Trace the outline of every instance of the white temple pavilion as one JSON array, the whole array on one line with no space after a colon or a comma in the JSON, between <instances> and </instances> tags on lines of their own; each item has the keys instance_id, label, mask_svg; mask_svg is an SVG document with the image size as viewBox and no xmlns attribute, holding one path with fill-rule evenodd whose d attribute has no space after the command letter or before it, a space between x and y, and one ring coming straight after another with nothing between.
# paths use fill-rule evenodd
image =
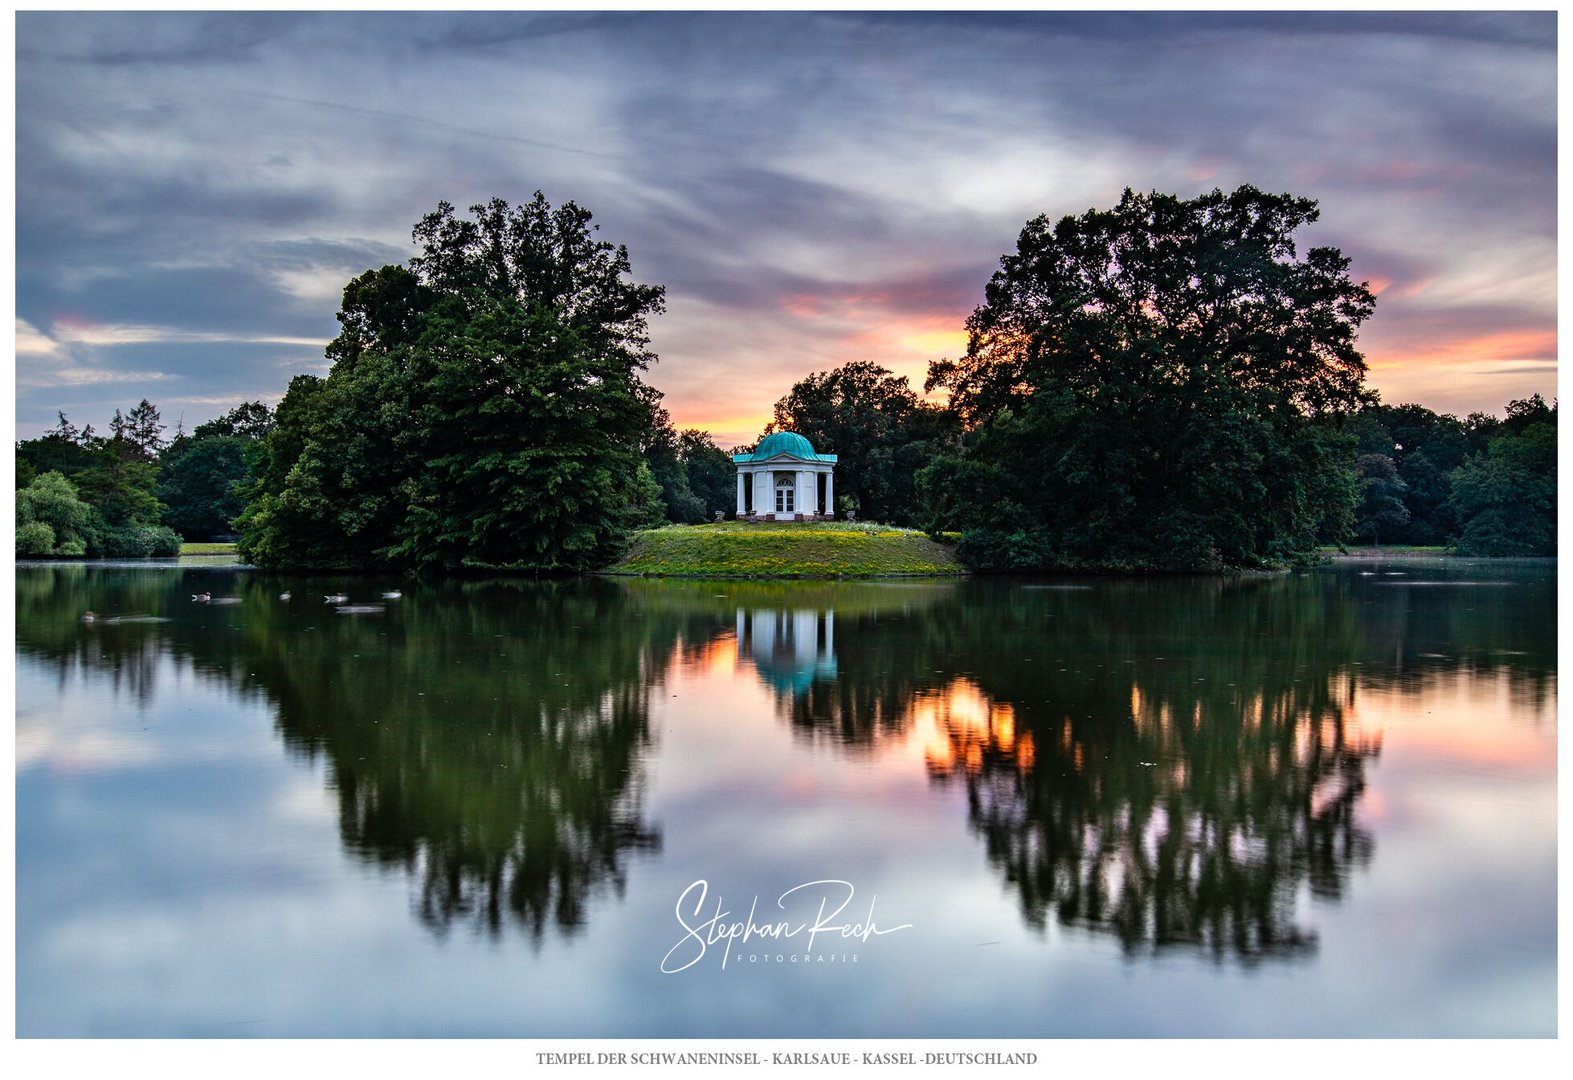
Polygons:
<instances>
[{"instance_id":1,"label":"white temple pavilion","mask_svg":"<svg viewBox=\"0 0 1573 1080\"><path fill-rule=\"evenodd\" d=\"M837 455L817 453L807 438L795 432L777 432L763 438L753 453L732 455L737 468L737 518L753 516L766 520L810 520L834 517L833 471Z\"/></svg>"}]
</instances>

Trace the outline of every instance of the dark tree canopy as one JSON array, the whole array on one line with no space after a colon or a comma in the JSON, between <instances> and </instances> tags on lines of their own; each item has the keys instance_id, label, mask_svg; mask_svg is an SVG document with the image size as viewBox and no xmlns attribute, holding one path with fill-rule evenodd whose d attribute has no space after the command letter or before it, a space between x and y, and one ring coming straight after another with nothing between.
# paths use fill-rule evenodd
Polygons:
<instances>
[{"instance_id":1,"label":"dark tree canopy","mask_svg":"<svg viewBox=\"0 0 1573 1080\"><path fill-rule=\"evenodd\" d=\"M651 361L646 318L663 309L663 289L631 282L627 250L598 239L588 212L569 202L555 209L540 195L516 208L499 199L471 207L468 219L443 202L413 229L420 253L404 267L368 271L345 287L340 334L326 350L334 365L326 380L296 381L281 404L250 492L241 551L260 565L309 567L504 568L542 571L587 569L612 559L629 528L649 521L659 492L638 454L658 396L639 377Z\"/></svg>"},{"instance_id":2,"label":"dark tree canopy","mask_svg":"<svg viewBox=\"0 0 1573 1080\"><path fill-rule=\"evenodd\" d=\"M190 438L199 440L206 437L223 436L232 436L255 441L265 438L273 425L273 411L262 401L246 401L222 416L197 426L191 434Z\"/></svg>"},{"instance_id":3,"label":"dark tree canopy","mask_svg":"<svg viewBox=\"0 0 1573 1080\"><path fill-rule=\"evenodd\" d=\"M1452 547L1468 555L1543 556L1555 554L1556 518L1556 407L1537 396L1508 403L1503 417L1477 412L1462 421L1452 415L1439 415L1417 404L1372 405L1346 425L1355 442L1355 468L1360 477L1361 502L1356 511L1356 537L1373 542Z\"/></svg>"},{"instance_id":4,"label":"dark tree canopy","mask_svg":"<svg viewBox=\"0 0 1573 1080\"><path fill-rule=\"evenodd\" d=\"M1359 460L1362 455L1379 454L1391 459L1399 486L1383 493L1399 497L1404 514L1392 514L1383 520L1379 534L1383 543L1440 546L1458 537L1459 526L1449 498L1452 472L1462 463L1469 447L1468 427L1454 416L1437 414L1415 403L1392 406L1379 404L1366 409L1347 426L1356 439L1356 468L1369 480L1369 471L1360 469ZM1372 534L1358 524L1358 519L1369 518L1369 507L1357 510L1357 535L1369 540ZM1372 488L1366 483L1364 493L1369 496Z\"/></svg>"},{"instance_id":5,"label":"dark tree canopy","mask_svg":"<svg viewBox=\"0 0 1573 1080\"><path fill-rule=\"evenodd\" d=\"M1494 425L1485 450L1472 455L1451 474L1450 503L1463 525L1456 547L1465 554L1496 556L1551 556L1556 554L1557 454L1556 407L1547 407L1538 395L1529 400L1509 403L1506 419Z\"/></svg>"},{"instance_id":6,"label":"dark tree canopy","mask_svg":"<svg viewBox=\"0 0 1573 1080\"><path fill-rule=\"evenodd\" d=\"M835 486L838 502L857 511L861 519L905 525L915 524L917 504L915 476L940 450L951 448L958 434L953 415L920 399L905 379L869 361L853 361L839 368L811 375L797 383L774 407L774 417L764 432L791 431L804 435L819 451L838 455Z\"/></svg>"},{"instance_id":7,"label":"dark tree canopy","mask_svg":"<svg viewBox=\"0 0 1573 1080\"><path fill-rule=\"evenodd\" d=\"M1347 446L1337 431L1337 420L1367 401L1355 330L1374 308L1372 293L1348 277L1349 260L1332 247L1298 252L1294 233L1318 217L1314 201L1247 188L1190 199L1126 191L1117 207L1052 222L1044 216L1029 222L987 287L985 303L968 320L969 344L964 357L932 365L927 388L943 388L969 431L962 455L937 462L923 475L933 528L965 529L964 554L983 566L1005 569L1099 566L1132 569L1209 569L1293 563L1310 557L1319 533L1347 528L1356 492Z\"/></svg>"},{"instance_id":8,"label":"dark tree canopy","mask_svg":"<svg viewBox=\"0 0 1573 1080\"><path fill-rule=\"evenodd\" d=\"M1356 457L1356 471L1360 484L1360 502L1355 511L1355 532L1362 538L1369 538L1373 545L1379 544L1384 536L1390 539L1396 530L1409 523L1410 515L1402 499L1408 485L1401 479L1393 459L1386 454L1368 453Z\"/></svg>"},{"instance_id":9,"label":"dark tree canopy","mask_svg":"<svg viewBox=\"0 0 1573 1080\"><path fill-rule=\"evenodd\" d=\"M691 429L679 431L673 427L666 409L656 408L642 448L642 457L660 491L660 516L672 524L697 524L712 521L715 513L732 511L735 500L735 468L729 455L716 446L708 432Z\"/></svg>"},{"instance_id":10,"label":"dark tree canopy","mask_svg":"<svg viewBox=\"0 0 1573 1080\"><path fill-rule=\"evenodd\" d=\"M260 452L261 441L273 426L273 411L260 401L245 402L220 417L197 426L191 434L178 436L164 451L160 459L160 473L157 496L167 507L162 521L189 541L203 541L233 532L233 522L246 506L240 493L248 480L250 460Z\"/></svg>"},{"instance_id":11,"label":"dark tree canopy","mask_svg":"<svg viewBox=\"0 0 1573 1080\"><path fill-rule=\"evenodd\" d=\"M161 422L160 411L145 398L124 416L117 408L111 422L112 442L120 444L122 455L145 461L155 461L166 444L161 434L167 429Z\"/></svg>"}]
</instances>

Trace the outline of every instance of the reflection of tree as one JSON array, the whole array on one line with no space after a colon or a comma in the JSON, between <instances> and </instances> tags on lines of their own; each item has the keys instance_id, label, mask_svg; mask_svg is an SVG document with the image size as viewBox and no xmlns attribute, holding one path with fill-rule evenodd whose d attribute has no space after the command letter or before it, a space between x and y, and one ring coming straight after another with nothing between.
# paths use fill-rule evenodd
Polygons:
<instances>
[{"instance_id":1,"label":"reflection of tree","mask_svg":"<svg viewBox=\"0 0 1573 1080\"><path fill-rule=\"evenodd\" d=\"M23 620L30 651L59 658L63 671L83 658L110 670L127 656L173 654L248 694L264 693L277 705L279 730L291 751L328 763L328 783L338 797L342 838L349 851L373 864L405 868L418 882L417 914L437 931L463 920L494 934L511 920L538 938L551 927L568 932L584 924L588 901L602 889L622 890L630 853L658 849L661 837L642 812L643 757L649 746L648 695L683 640L712 640L721 627L713 615L699 621L638 601L606 582L496 582L408 589L383 615L341 616L320 601L323 591L373 598L384 585L364 579L317 579L288 583L261 575L231 574L215 590L241 602L221 607L192 604L180 571L99 574L85 584L29 580L40 618ZM106 600L168 615L170 622L109 627L79 623L80 610ZM294 584L294 601L278 601L283 584ZM138 596L123 595L133 578Z\"/></svg>"},{"instance_id":2,"label":"reflection of tree","mask_svg":"<svg viewBox=\"0 0 1573 1080\"><path fill-rule=\"evenodd\" d=\"M1361 684L1417 690L1443 672L1488 677L1503 673L1516 706L1529 715L1540 715L1556 690L1556 564L1554 560L1466 560L1433 558L1361 560L1357 571L1332 578L1326 588L1341 603L1360 605L1363 661Z\"/></svg>"},{"instance_id":3,"label":"reflection of tree","mask_svg":"<svg viewBox=\"0 0 1573 1080\"><path fill-rule=\"evenodd\" d=\"M1315 945L1296 912L1301 885L1323 899L1341 897L1349 871L1371 855L1371 839L1354 818L1368 760L1381 745L1350 730L1345 718L1355 694L1351 662L1360 649L1351 607L1317 603L1321 583L1312 577L1261 580L1099 583L1091 590L1019 590L987 636L992 647L973 658L971 680L956 680L938 691L930 769L937 780L965 785L971 823L984 839L989 859L1018 893L1025 918L1113 933L1129 953L1187 945L1249 962L1270 955L1292 955Z\"/></svg>"},{"instance_id":4,"label":"reflection of tree","mask_svg":"<svg viewBox=\"0 0 1573 1080\"><path fill-rule=\"evenodd\" d=\"M1318 603L1320 582L1310 577L1263 580L1098 584L1091 590L1020 590L988 636L993 647L975 656L971 680L955 680L936 694L930 770L939 781L965 785L971 822L984 838L989 858L1019 895L1024 915L1035 926L1048 921L1113 933L1129 953L1185 945L1247 961L1304 951L1315 939L1299 922L1296 897L1302 885L1323 899L1342 896L1348 872L1371 856L1371 838L1354 819L1366 762L1381 745L1350 730L1345 717L1356 691L1350 670L1360 647L1351 607Z\"/></svg>"},{"instance_id":5,"label":"reflection of tree","mask_svg":"<svg viewBox=\"0 0 1573 1080\"><path fill-rule=\"evenodd\" d=\"M767 677L777 691L776 707L803 739L831 741L852 754L874 750L887 738L900 737L909 728L912 699L933 681L932 655L940 646L943 623L930 618L930 609L955 603L956 583L947 583L887 590L875 585L853 603L827 596L814 608L795 598L791 609L759 607L740 613L739 649L745 654L758 639L757 628L777 615L794 627L807 626L817 646L818 669L836 676L801 680L790 687ZM833 626L834 638L818 629ZM741 628L746 624L750 631L746 638ZM806 637L800 629L795 639Z\"/></svg>"},{"instance_id":6,"label":"reflection of tree","mask_svg":"<svg viewBox=\"0 0 1573 1080\"><path fill-rule=\"evenodd\" d=\"M777 693L777 706L800 735L871 755L918 741L934 781L965 788L970 820L1034 926L1058 923L1115 934L1129 953L1188 945L1247 962L1305 952L1316 940L1300 921L1297 897L1341 898L1352 870L1372 857L1372 839L1356 818L1368 760L1380 753L1380 738L1360 734L1349 717L1359 687L1420 686L1459 673L1503 675L1515 696L1538 705L1555 687L1554 566L1492 564L1493 586L1460 584L1481 574L1452 564L1405 570L1353 567L1273 578L1022 582L972 581L894 619L878 611L846 614L831 600L819 610L835 619L834 678Z\"/></svg>"},{"instance_id":7,"label":"reflection of tree","mask_svg":"<svg viewBox=\"0 0 1573 1080\"><path fill-rule=\"evenodd\" d=\"M1353 814L1364 783L1364 763L1380 746L1349 730L1344 716L1354 697L1353 662L1362 647L1352 606L1320 603L1324 580L1304 577L1234 581L1097 582L1079 587L1016 587L979 581L920 617L893 624L837 619L838 682L796 697L786 706L799 730L821 731L870 751L917 740L934 781L964 786L971 820L1032 924L1058 923L1114 933L1129 952L1188 944L1245 960L1304 950L1314 939L1297 921L1296 896L1302 885L1321 898L1342 895L1348 872L1370 856L1371 840Z\"/></svg>"},{"instance_id":8,"label":"reflection of tree","mask_svg":"<svg viewBox=\"0 0 1573 1080\"><path fill-rule=\"evenodd\" d=\"M1472 674L1504 676L1517 695L1555 694L1555 570L1492 566L1504 586L1473 586L1462 604L1455 589L1421 585L1444 570L1387 578L1382 568L1243 580L1106 581L1015 586L991 580L933 586L719 582L493 582L410 589L381 616L334 616L319 598L326 591L373 598L384 585L364 579L284 579L240 571L18 567L17 650L66 676L82 668L111 675L133 701L150 697L167 659L274 704L287 746L327 765L346 847L373 865L406 868L419 884L417 910L434 928L468 920L492 933L513 922L535 935L580 925L597 890L621 888L632 854L660 844L642 809L649 695L676 656L693 662L718 646L736 648L737 612L809 612L816 675L806 686L777 685L777 707L799 737L872 756L919 739L930 775L967 793L969 819L1030 920L1113 932L1130 952L1186 945L1245 960L1302 951L1312 940L1297 910L1298 893L1337 898L1372 846L1356 819L1366 763L1380 748L1348 719L1358 691ZM160 623L82 624L86 609L170 619ZM190 592L237 597L235 606L192 605Z\"/></svg>"},{"instance_id":9,"label":"reflection of tree","mask_svg":"<svg viewBox=\"0 0 1573 1080\"><path fill-rule=\"evenodd\" d=\"M658 604L665 609L682 612L714 633L721 619L734 659L773 691L778 710L804 739L831 741L851 753L876 747L876 735L899 735L908 728L910 698L932 679L918 641L940 642L940 626L926 614L938 605L955 604L959 583L952 580L841 581L632 581L626 587L643 604Z\"/></svg>"},{"instance_id":10,"label":"reflection of tree","mask_svg":"<svg viewBox=\"0 0 1573 1080\"><path fill-rule=\"evenodd\" d=\"M985 839L989 858L1018 892L1027 921L1041 927L1050 915L1063 924L1114 932L1128 952L1188 943L1247 960L1302 950L1313 940L1296 922L1296 892L1303 881L1317 897L1340 897L1349 869L1370 857L1371 839L1355 822L1354 807L1364 786L1364 761L1379 750L1379 742L1349 738L1339 716L1305 717L1259 696L1218 713L1205 701L1146 701L1134 686L1132 712L1115 723L1042 718L1018 732L1008 710L989 706L990 726L958 723L951 707L938 750L928 754L931 775L965 784L971 821ZM961 682L950 690L965 700L979 696L975 688Z\"/></svg>"},{"instance_id":11,"label":"reflection of tree","mask_svg":"<svg viewBox=\"0 0 1573 1080\"><path fill-rule=\"evenodd\" d=\"M418 914L439 931L462 919L495 934L510 917L539 938L550 925L568 931L583 925L587 901L605 886L622 892L629 853L659 848L660 834L643 819L641 760L649 744L648 689L659 675L676 639L659 620L637 619L615 586L518 583L414 592L383 617L320 619L320 638L309 651L278 641L258 670L279 695L279 724L288 745L312 757L327 757L346 846L373 863L404 866L420 880Z\"/></svg>"},{"instance_id":12,"label":"reflection of tree","mask_svg":"<svg viewBox=\"0 0 1573 1080\"><path fill-rule=\"evenodd\" d=\"M65 678L71 671L84 670L106 675L117 693L124 692L141 707L149 704L155 695L160 659L167 653L170 634L166 619L177 600L190 608L190 597L180 594L188 575L178 569L150 567L103 570L90 563L72 562L17 567L16 580L16 616L19 653L46 660ZM209 591L214 580L224 582L216 591L225 594L235 578L231 575L202 575L203 585L190 591ZM82 616L91 610L99 617L93 624L83 623Z\"/></svg>"}]
</instances>

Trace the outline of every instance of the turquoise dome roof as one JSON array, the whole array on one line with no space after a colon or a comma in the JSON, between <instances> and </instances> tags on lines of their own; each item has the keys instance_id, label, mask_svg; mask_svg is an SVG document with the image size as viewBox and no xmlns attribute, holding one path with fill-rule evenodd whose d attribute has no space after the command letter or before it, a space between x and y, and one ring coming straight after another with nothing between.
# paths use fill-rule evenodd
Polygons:
<instances>
[{"instance_id":1,"label":"turquoise dome roof","mask_svg":"<svg viewBox=\"0 0 1573 1080\"><path fill-rule=\"evenodd\" d=\"M758 445L752 456L753 460L758 461L781 455L789 455L812 461L817 457L814 448L807 438L795 432L782 431L766 436Z\"/></svg>"}]
</instances>

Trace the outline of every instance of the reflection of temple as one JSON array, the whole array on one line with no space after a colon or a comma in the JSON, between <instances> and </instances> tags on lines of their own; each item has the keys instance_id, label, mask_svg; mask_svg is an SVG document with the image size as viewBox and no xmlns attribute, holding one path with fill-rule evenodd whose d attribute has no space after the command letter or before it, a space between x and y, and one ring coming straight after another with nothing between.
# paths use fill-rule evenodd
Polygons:
<instances>
[{"instance_id":1,"label":"reflection of temple","mask_svg":"<svg viewBox=\"0 0 1573 1080\"><path fill-rule=\"evenodd\" d=\"M837 668L834 649L834 611L750 609L738 608L736 616L738 655L750 657L763 680L777 691L789 695L801 695L818 679L835 679Z\"/></svg>"}]
</instances>

